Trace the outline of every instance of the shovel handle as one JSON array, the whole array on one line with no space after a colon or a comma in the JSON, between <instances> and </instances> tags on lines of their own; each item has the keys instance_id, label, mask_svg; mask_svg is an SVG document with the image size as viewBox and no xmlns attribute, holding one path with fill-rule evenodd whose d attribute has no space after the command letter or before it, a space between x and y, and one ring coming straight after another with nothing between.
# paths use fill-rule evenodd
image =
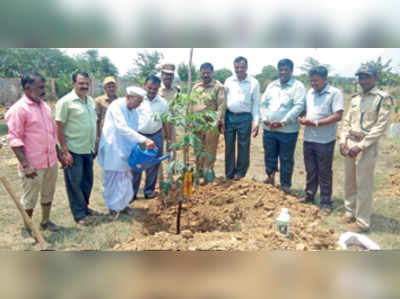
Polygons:
<instances>
[{"instance_id":1,"label":"shovel handle","mask_svg":"<svg viewBox=\"0 0 400 299\"><path fill-rule=\"evenodd\" d=\"M47 248L48 246L47 242L44 240L39 230L34 226L32 221L25 211L22 205L15 194L6 178L7 177L1 176L0 179L4 187L16 205L24 221L31 230L33 234L36 238L40 244L41 248Z\"/></svg>"}]
</instances>

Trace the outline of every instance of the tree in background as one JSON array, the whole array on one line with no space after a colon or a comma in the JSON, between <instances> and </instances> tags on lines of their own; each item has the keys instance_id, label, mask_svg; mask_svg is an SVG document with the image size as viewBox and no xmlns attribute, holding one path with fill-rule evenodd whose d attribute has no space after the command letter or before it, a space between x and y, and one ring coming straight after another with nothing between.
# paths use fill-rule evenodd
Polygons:
<instances>
[{"instance_id":1,"label":"tree in background","mask_svg":"<svg viewBox=\"0 0 400 299\"><path fill-rule=\"evenodd\" d=\"M259 81L261 89L260 90L261 93L263 93L269 83L277 79L278 79L278 73L277 69L273 66L271 65L267 65L269 66L264 66L260 74L256 75L255 78Z\"/></svg>"},{"instance_id":2,"label":"tree in background","mask_svg":"<svg viewBox=\"0 0 400 299\"><path fill-rule=\"evenodd\" d=\"M226 68L222 68L222 69L215 70L213 75L214 79L220 81L223 85L225 81L225 80L234 74L232 72L230 69Z\"/></svg>"},{"instance_id":3,"label":"tree in background","mask_svg":"<svg viewBox=\"0 0 400 299\"><path fill-rule=\"evenodd\" d=\"M388 59L385 63L382 58L383 57L378 57L376 61L369 61L367 62L372 64L376 67L377 71L378 78L377 83L378 86L396 86L400 84L400 76L398 72L397 74L391 65L392 63L392 59Z\"/></svg>"},{"instance_id":4,"label":"tree in background","mask_svg":"<svg viewBox=\"0 0 400 299\"><path fill-rule=\"evenodd\" d=\"M178 71L177 69L178 75L181 81L186 83L188 80L188 68L187 64L182 63L178 65ZM198 78L200 78L199 72L196 71L196 68L193 64L191 67L191 72L192 80L193 82L197 81Z\"/></svg>"},{"instance_id":5,"label":"tree in background","mask_svg":"<svg viewBox=\"0 0 400 299\"><path fill-rule=\"evenodd\" d=\"M116 66L112 63L108 57L100 57L97 49L91 49L77 56L76 59L77 67L80 69L88 72L91 78L96 78L100 80L104 79L104 77L111 76L118 77L118 70Z\"/></svg>"},{"instance_id":6,"label":"tree in background","mask_svg":"<svg viewBox=\"0 0 400 299\"><path fill-rule=\"evenodd\" d=\"M134 82L139 85L143 85L146 78L150 75L154 75L158 74L161 70L161 61L164 57L162 53L158 51L149 52L147 51L143 51L138 53L137 58L134 59L133 63L133 67L130 69L125 77L126 80L130 80Z\"/></svg>"},{"instance_id":7,"label":"tree in background","mask_svg":"<svg viewBox=\"0 0 400 299\"><path fill-rule=\"evenodd\" d=\"M304 63L300 68L303 72L304 73L308 75L309 72L313 67L318 66L323 66L327 68L329 73L332 69L332 66L328 64L324 64L320 63L317 59L310 57L306 57Z\"/></svg>"},{"instance_id":8,"label":"tree in background","mask_svg":"<svg viewBox=\"0 0 400 299\"><path fill-rule=\"evenodd\" d=\"M71 81L71 74L78 69L86 70L92 78L96 78L100 80L107 76L118 76L118 68L112 63L108 57L100 57L97 49L91 49L75 57L70 57L59 49L51 48L7 48L5 49L0 49L0 77L9 77L7 78L20 77L26 71L33 70L38 71L46 77L55 79L55 85L56 97L61 97L71 90L72 86ZM47 90L53 90L49 85ZM50 80L46 83L50 85Z\"/></svg>"}]
</instances>

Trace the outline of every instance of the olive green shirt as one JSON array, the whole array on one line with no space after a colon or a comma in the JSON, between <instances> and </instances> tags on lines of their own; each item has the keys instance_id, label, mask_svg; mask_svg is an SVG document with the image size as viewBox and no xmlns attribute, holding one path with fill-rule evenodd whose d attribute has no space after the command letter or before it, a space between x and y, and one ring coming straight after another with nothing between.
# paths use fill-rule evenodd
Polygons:
<instances>
[{"instance_id":1,"label":"olive green shirt","mask_svg":"<svg viewBox=\"0 0 400 299\"><path fill-rule=\"evenodd\" d=\"M367 148L378 141L380 137L384 135L385 130L389 124L391 111L393 110L393 102L391 97L386 93L380 90L376 87L375 87L365 94L361 93L354 96L351 101L351 106L343 122L343 127L341 137L341 143L345 143L350 136L359 136L362 140L358 146L363 150Z\"/></svg>"},{"instance_id":2,"label":"olive green shirt","mask_svg":"<svg viewBox=\"0 0 400 299\"><path fill-rule=\"evenodd\" d=\"M102 132L102 129L104 125L104 121L107 110L109 106L113 101L117 99L118 98L112 99L106 94L105 94L98 97L93 101L95 101L95 105L97 116L97 127L98 131L97 133L98 137L100 137Z\"/></svg>"},{"instance_id":3,"label":"olive green shirt","mask_svg":"<svg viewBox=\"0 0 400 299\"><path fill-rule=\"evenodd\" d=\"M223 124L224 122L226 107L226 98L225 89L223 85L217 80L213 80L207 85L205 85L202 80L196 83L193 88L193 92L197 93L200 98L192 106L192 112L197 113L202 112L208 110L216 111L219 122Z\"/></svg>"},{"instance_id":4,"label":"olive green shirt","mask_svg":"<svg viewBox=\"0 0 400 299\"><path fill-rule=\"evenodd\" d=\"M71 92L63 97L57 102L55 120L64 123L64 131L66 144L69 151L78 154L89 154L94 152L96 140L96 112L94 102L90 96L86 96L86 102L82 101L76 94L75 90L72 90Z\"/></svg>"},{"instance_id":5,"label":"olive green shirt","mask_svg":"<svg viewBox=\"0 0 400 299\"><path fill-rule=\"evenodd\" d=\"M167 89L163 83L162 83L159 91L159 95L165 99L168 103L176 99L179 93L178 89L174 87Z\"/></svg>"}]
</instances>

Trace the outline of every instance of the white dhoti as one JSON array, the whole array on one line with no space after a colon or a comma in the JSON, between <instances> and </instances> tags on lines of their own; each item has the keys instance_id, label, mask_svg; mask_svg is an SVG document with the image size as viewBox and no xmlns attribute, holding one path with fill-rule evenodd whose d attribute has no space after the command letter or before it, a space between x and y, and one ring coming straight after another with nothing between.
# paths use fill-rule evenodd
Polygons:
<instances>
[{"instance_id":1,"label":"white dhoti","mask_svg":"<svg viewBox=\"0 0 400 299\"><path fill-rule=\"evenodd\" d=\"M103 193L103 198L105 202L109 209L117 211L122 211L128 206L134 195L133 191L132 182L132 176L131 171L104 171L102 179L103 186L104 190Z\"/></svg>"}]
</instances>

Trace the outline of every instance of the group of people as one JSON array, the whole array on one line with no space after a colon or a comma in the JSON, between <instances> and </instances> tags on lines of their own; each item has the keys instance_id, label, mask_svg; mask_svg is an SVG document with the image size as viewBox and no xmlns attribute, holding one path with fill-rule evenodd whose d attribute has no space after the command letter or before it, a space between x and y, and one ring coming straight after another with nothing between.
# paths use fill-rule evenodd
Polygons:
<instances>
[{"instance_id":1,"label":"group of people","mask_svg":"<svg viewBox=\"0 0 400 299\"><path fill-rule=\"evenodd\" d=\"M125 97L117 98L117 80L113 77L106 77L103 82L105 94L93 100L88 94L90 79L85 71L77 71L72 75L73 90L57 101L54 121L49 107L43 100L45 93L45 78L37 72L25 72L21 79L24 95L7 112L5 117L9 130L9 143L18 160L23 192L21 201L27 214L31 217L40 194L42 213L40 229L57 231L61 228L49 219L57 177L57 161L61 162L71 212L77 224L86 226L94 222L92 217L103 214L88 207L93 183L93 162L96 157L102 170L103 198L110 211L110 218L115 219L122 213L133 214L128 204L137 199L142 173L132 170L128 164L128 158L135 144L143 144L149 149L157 148L160 156L176 142L176 130L172 124L163 122L163 114L175 113L168 106L179 96L180 90L174 86L175 64L164 64L161 71L161 79L154 75L148 76L143 87L132 86L125 89ZM246 176L250 163L250 150L251 136L256 137L259 131L259 123L263 124L263 141L266 176L264 183L275 185L275 173L280 172L280 184L283 191L290 194L294 164L294 155L300 127L304 125L304 162L307 175L304 197L297 200L303 203L313 203L319 186L320 194L321 214L328 215L332 212L332 167L338 124L342 120L344 109L343 92L328 83L328 70L322 66L313 67L309 72L311 88L307 93L303 83L293 77L294 64L289 58L278 61L278 79L270 83L260 98L260 83L247 73L248 60L240 55L233 63L235 73L222 84L213 78L214 69L212 63L203 63L200 68L201 80L194 85L193 90L207 97L207 100L196 103L190 108L193 114L213 109L217 115L216 127L219 133L209 132L197 132L208 158L197 158L196 165L199 169L214 169L219 136L223 133L225 140L225 180L239 180ZM352 97L349 111L344 119L340 142L340 152L345 158L345 201L346 215L340 220L349 224L349 231L364 232L369 230L374 180L374 170L378 149L378 140L383 134L388 124L393 104L390 96L376 87L377 71L372 64L363 64L356 73L362 91ZM144 193L145 198L154 198L158 175L163 180L164 173L159 164L146 170ZM26 223L21 232L23 239L32 238L32 233Z\"/></svg>"}]
</instances>

